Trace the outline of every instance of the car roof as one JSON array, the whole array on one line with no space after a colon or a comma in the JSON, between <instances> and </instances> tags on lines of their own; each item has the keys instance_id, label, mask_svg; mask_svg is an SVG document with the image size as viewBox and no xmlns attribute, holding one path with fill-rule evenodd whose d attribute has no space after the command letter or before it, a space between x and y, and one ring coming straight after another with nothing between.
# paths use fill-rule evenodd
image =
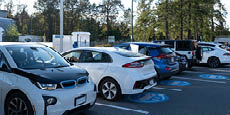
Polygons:
<instances>
[{"instance_id":1,"label":"car roof","mask_svg":"<svg viewBox=\"0 0 230 115\"><path fill-rule=\"evenodd\" d=\"M208 44L219 45L221 43L213 42L198 42L198 44Z\"/></svg>"},{"instance_id":2,"label":"car roof","mask_svg":"<svg viewBox=\"0 0 230 115\"><path fill-rule=\"evenodd\" d=\"M154 40L157 41L198 41L196 40ZM154 42L154 41L153 40L153 42Z\"/></svg>"},{"instance_id":3,"label":"car roof","mask_svg":"<svg viewBox=\"0 0 230 115\"><path fill-rule=\"evenodd\" d=\"M80 50L95 50L103 52L111 51L115 51L118 49L114 47L79 47L81 48L76 48L66 51L69 52L67 51Z\"/></svg>"},{"instance_id":4,"label":"car roof","mask_svg":"<svg viewBox=\"0 0 230 115\"><path fill-rule=\"evenodd\" d=\"M143 46L156 47L168 46L170 45L156 43L146 42L128 42L124 43L121 44L133 44Z\"/></svg>"},{"instance_id":5,"label":"car roof","mask_svg":"<svg viewBox=\"0 0 230 115\"><path fill-rule=\"evenodd\" d=\"M7 46L15 46L13 47L22 46L31 46L29 47L33 46L36 47L34 46L38 47L47 46L42 44L37 43L33 43L23 42L0 42L0 46L4 46L2 47Z\"/></svg>"}]
</instances>

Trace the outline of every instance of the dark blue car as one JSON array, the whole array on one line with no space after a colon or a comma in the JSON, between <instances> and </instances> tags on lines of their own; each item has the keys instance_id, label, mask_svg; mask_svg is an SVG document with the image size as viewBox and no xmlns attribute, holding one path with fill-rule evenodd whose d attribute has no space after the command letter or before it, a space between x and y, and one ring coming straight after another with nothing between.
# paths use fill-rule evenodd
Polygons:
<instances>
[{"instance_id":1,"label":"dark blue car","mask_svg":"<svg viewBox=\"0 0 230 115\"><path fill-rule=\"evenodd\" d=\"M129 50L131 50L135 49L133 46L137 48L136 49L136 51L138 47L138 52L149 56L152 56L152 60L154 61L154 65L156 70L158 74L158 79L160 80L165 79L169 79L171 76L179 71L179 64L176 60L176 56L175 53L171 50L170 49L168 45L158 44L154 43L136 42L129 42L127 43L122 43L118 45L114 46L117 47Z\"/></svg>"}]
</instances>

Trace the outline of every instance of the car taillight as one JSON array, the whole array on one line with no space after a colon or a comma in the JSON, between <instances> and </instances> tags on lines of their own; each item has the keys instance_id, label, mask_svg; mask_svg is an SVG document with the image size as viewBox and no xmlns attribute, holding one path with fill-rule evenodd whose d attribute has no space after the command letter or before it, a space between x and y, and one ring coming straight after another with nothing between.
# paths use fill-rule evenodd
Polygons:
<instances>
[{"instance_id":1,"label":"car taillight","mask_svg":"<svg viewBox=\"0 0 230 115\"><path fill-rule=\"evenodd\" d=\"M137 61L134 62L125 64L126 65L122 65L122 67L127 68L140 68L144 67L144 63Z\"/></svg>"},{"instance_id":2,"label":"car taillight","mask_svg":"<svg viewBox=\"0 0 230 115\"><path fill-rule=\"evenodd\" d=\"M164 69L168 71L172 69L168 67L166 67L166 68Z\"/></svg>"},{"instance_id":3,"label":"car taillight","mask_svg":"<svg viewBox=\"0 0 230 115\"><path fill-rule=\"evenodd\" d=\"M230 56L230 53L225 53L222 55L226 56Z\"/></svg>"},{"instance_id":4,"label":"car taillight","mask_svg":"<svg viewBox=\"0 0 230 115\"><path fill-rule=\"evenodd\" d=\"M192 50L192 55L195 56L195 52L193 51Z\"/></svg>"},{"instance_id":5,"label":"car taillight","mask_svg":"<svg viewBox=\"0 0 230 115\"><path fill-rule=\"evenodd\" d=\"M170 57L166 54L160 54L160 55L156 57L159 59L168 59Z\"/></svg>"}]
</instances>

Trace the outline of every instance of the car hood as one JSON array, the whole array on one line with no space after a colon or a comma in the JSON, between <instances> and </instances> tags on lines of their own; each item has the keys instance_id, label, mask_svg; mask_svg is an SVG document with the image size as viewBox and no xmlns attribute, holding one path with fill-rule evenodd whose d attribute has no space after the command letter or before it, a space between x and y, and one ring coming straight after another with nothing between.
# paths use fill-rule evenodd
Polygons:
<instances>
[{"instance_id":1,"label":"car hood","mask_svg":"<svg viewBox=\"0 0 230 115\"><path fill-rule=\"evenodd\" d=\"M61 81L72 80L76 80L81 77L86 76L88 76L88 72L86 70L78 68L79 67L72 66L68 66L70 67L53 68L37 69L29 69L31 70L25 69L14 69L14 71L13 72L20 75L24 77L26 77L33 81L37 82L53 84L57 84L61 82Z\"/></svg>"}]
</instances>

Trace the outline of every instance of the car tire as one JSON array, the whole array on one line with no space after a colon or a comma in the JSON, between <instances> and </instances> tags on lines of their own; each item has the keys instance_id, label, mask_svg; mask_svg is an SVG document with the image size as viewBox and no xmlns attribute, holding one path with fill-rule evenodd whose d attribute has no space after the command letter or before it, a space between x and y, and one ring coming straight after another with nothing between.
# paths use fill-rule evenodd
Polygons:
<instances>
[{"instance_id":1,"label":"car tire","mask_svg":"<svg viewBox=\"0 0 230 115\"><path fill-rule=\"evenodd\" d=\"M173 76L168 76L163 79L164 80L168 80Z\"/></svg>"},{"instance_id":2,"label":"car tire","mask_svg":"<svg viewBox=\"0 0 230 115\"><path fill-rule=\"evenodd\" d=\"M216 68L220 66L220 62L218 58L216 57L210 57L208 60L208 66L212 68Z\"/></svg>"},{"instance_id":3,"label":"car tire","mask_svg":"<svg viewBox=\"0 0 230 115\"><path fill-rule=\"evenodd\" d=\"M100 85L99 88L100 95L105 99L109 101L114 101L120 98L121 96L121 90L119 85L114 79L110 78L107 78L103 80Z\"/></svg>"},{"instance_id":4,"label":"car tire","mask_svg":"<svg viewBox=\"0 0 230 115\"><path fill-rule=\"evenodd\" d=\"M16 115L14 114L19 115L34 115L34 111L30 102L26 96L26 95L20 92L16 92L12 94L6 99L5 108L5 115Z\"/></svg>"}]
</instances>

